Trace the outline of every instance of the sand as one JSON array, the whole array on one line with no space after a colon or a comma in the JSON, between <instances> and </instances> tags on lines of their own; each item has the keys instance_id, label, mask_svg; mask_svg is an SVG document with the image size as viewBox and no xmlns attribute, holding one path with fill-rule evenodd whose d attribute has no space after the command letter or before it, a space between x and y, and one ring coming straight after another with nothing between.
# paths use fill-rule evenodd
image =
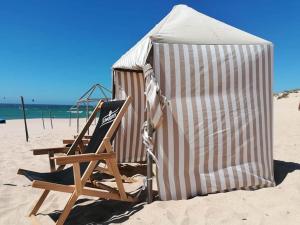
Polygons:
<instances>
[{"instance_id":1,"label":"sand","mask_svg":"<svg viewBox=\"0 0 300 225\"><path fill-rule=\"evenodd\" d=\"M188 200L174 201L156 201L149 205L142 202L138 204L123 203L116 201L101 201L91 198L82 198L76 203L66 224L105 224L114 223L137 224L205 224L209 225L222 224L228 224L232 225L239 224L266 224L270 225L283 224L300 224L300 111L298 111L298 105L300 101L300 93L291 95L287 98L274 101L274 144L275 174L277 183L276 187L262 189L254 191L236 191L225 193L212 194L207 196L196 197ZM26 216L32 204L41 191L30 187L30 182L23 177L16 174L18 168L23 168L41 171L49 171L47 156L33 156L29 149L53 146L61 146L62 138L71 138L76 131L75 120L70 128L66 119L54 119L54 129L50 129L50 123L46 120L46 130L42 128L41 120L37 119L28 120L30 140L27 144L25 140L23 120L10 120L4 125L0 125L0 212L0 224L30 224ZM68 194L52 193L47 199L38 218L44 224L53 224L67 200Z\"/></svg>"}]
</instances>

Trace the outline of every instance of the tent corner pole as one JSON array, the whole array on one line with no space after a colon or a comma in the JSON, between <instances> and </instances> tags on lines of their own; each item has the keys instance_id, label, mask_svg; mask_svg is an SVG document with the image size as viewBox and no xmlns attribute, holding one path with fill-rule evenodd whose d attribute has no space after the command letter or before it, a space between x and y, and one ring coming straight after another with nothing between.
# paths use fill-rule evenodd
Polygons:
<instances>
[{"instance_id":1,"label":"tent corner pole","mask_svg":"<svg viewBox=\"0 0 300 225\"><path fill-rule=\"evenodd\" d=\"M146 151L147 153L147 203L149 204L153 202L153 188L152 177L153 161L152 157L149 152L150 151ZM153 135L153 129L149 115L149 114L148 110L147 110L147 127L148 133L150 137L151 139ZM147 109L148 109L149 109L148 104L147 105Z\"/></svg>"}]
</instances>

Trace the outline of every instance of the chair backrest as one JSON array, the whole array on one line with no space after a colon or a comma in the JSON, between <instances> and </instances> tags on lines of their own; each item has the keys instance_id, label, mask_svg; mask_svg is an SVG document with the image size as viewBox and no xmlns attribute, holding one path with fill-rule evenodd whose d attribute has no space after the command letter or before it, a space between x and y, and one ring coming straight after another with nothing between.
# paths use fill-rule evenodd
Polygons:
<instances>
[{"instance_id":1,"label":"chair backrest","mask_svg":"<svg viewBox=\"0 0 300 225\"><path fill-rule=\"evenodd\" d=\"M112 142L114 138L120 124L121 120L126 112L131 101L131 97L129 95L126 100L119 100L108 102L102 103L100 109L101 111L98 123L95 130L89 143L85 152L99 154L103 152L106 147L105 138L111 142ZM99 161L92 161L88 163L84 163L80 164L80 170L83 175L81 179L83 183L87 181L95 167L98 165Z\"/></svg>"},{"instance_id":2,"label":"chair backrest","mask_svg":"<svg viewBox=\"0 0 300 225\"><path fill-rule=\"evenodd\" d=\"M97 124L90 140L85 150L85 153L95 153L100 145L103 139L107 133L110 128L125 102L125 100L112 100L114 101L103 102L100 109L100 115ZM111 139L111 142L114 138L115 134L116 133L118 129L115 129L114 133Z\"/></svg>"}]
</instances>

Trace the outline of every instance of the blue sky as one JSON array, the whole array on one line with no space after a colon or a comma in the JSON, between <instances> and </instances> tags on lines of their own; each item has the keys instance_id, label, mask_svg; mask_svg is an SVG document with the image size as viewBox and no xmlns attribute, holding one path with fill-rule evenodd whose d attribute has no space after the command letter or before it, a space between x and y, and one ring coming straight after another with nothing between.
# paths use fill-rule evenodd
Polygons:
<instances>
[{"instance_id":1,"label":"blue sky","mask_svg":"<svg viewBox=\"0 0 300 225\"><path fill-rule=\"evenodd\" d=\"M18 101L17 97L23 95L27 101L33 98L39 103L72 104L88 88L93 84L99 82L111 88L111 65L150 29L164 17L175 4L186 4L205 14L273 42L275 47L275 74L274 91L280 91L300 87L299 45L300 29L300 1L293 0L277 1L266 0L236 1L229 0L225 1L216 0L180 1L157 0L147 1L134 1L68 0L20 0L0 1L0 100L6 95L7 101L14 102Z\"/></svg>"}]
</instances>

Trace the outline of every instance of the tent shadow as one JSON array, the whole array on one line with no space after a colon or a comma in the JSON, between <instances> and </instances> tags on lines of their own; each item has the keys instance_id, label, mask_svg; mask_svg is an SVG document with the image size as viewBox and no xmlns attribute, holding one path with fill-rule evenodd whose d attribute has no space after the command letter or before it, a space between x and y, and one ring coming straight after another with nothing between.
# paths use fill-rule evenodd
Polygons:
<instances>
[{"instance_id":1,"label":"tent shadow","mask_svg":"<svg viewBox=\"0 0 300 225\"><path fill-rule=\"evenodd\" d=\"M119 169L121 174L129 177L133 176L137 174L140 174L144 176L147 176L147 164L134 164L136 165L128 164L119 164Z\"/></svg>"},{"instance_id":2,"label":"tent shadow","mask_svg":"<svg viewBox=\"0 0 300 225\"><path fill-rule=\"evenodd\" d=\"M121 175L125 175L124 176L129 178L134 176L137 175L141 175L145 177L147 176L147 165L145 164L137 164L133 165L127 164L119 164L118 167ZM95 180L110 179L114 178L113 177L112 175L104 174L100 172L99 173L95 173L92 175ZM122 182L127 182L125 181L124 181ZM152 175L154 175L153 173Z\"/></svg>"},{"instance_id":3,"label":"tent shadow","mask_svg":"<svg viewBox=\"0 0 300 225\"><path fill-rule=\"evenodd\" d=\"M276 186L282 183L288 174L296 170L300 170L300 164L292 162L287 162L279 160L274 160L274 177L276 185Z\"/></svg>"},{"instance_id":4,"label":"tent shadow","mask_svg":"<svg viewBox=\"0 0 300 225\"><path fill-rule=\"evenodd\" d=\"M67 225L96 225L103 224L120 223L124 222L129 219L129 217L142 209L146 203L146 191L142 191L142 192L139 198L140 201L137 203L133 203L121 201L111 200L96 200L90 203L87 203L92 200L88 199L89 198L79 199L75 204L65 223ZM51 219L56 222L58 219L62 211L57 210L48 214L39 214L50 216Z\"/></svg>"}]
</instances>

